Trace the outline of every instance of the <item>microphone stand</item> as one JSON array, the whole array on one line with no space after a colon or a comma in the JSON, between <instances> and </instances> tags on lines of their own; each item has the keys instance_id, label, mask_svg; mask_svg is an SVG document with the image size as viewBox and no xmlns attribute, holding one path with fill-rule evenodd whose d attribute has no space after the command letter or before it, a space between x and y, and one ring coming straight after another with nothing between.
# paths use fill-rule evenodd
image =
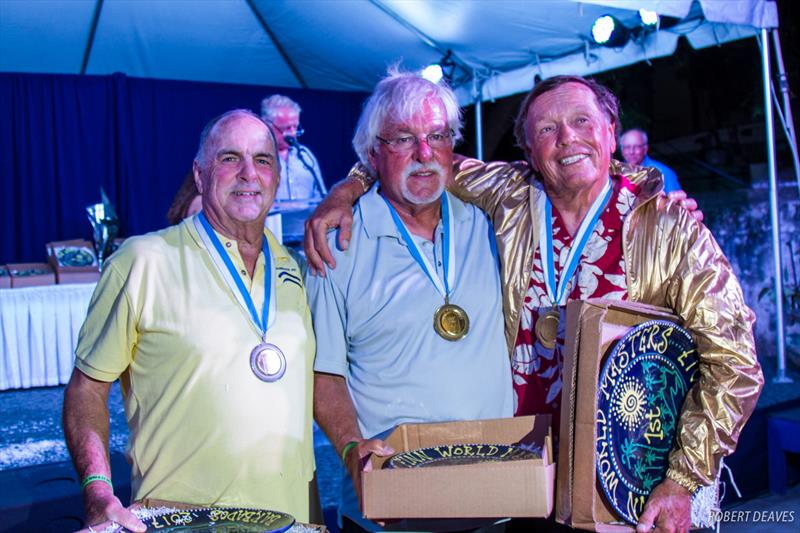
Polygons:
<instances>
[{"instance_id":1,"label":"microphone stand","mask_svg":"<svg viewBox=\"0 0 800 533\"><path fill-rule=\"evenodd\" d=\"M290 146L297 150L298 158L303 166L311 173L317 187L320 191L322 196L327 195L327 189L315 169L313 163L310 159L310 151L299 143L296 137L292 137L286 136L285 139Z\"/></svg>"}]
</instances>

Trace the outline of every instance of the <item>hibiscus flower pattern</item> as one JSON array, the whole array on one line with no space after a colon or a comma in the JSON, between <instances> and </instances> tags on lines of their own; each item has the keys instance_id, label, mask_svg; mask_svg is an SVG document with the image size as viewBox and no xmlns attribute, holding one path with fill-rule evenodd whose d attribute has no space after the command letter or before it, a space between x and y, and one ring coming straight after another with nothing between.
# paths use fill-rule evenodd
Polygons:
<instances>
[{"instance_id":1,"label":"hibiscus flower pattern","mask_svg":"<svg viewBox=\"0 0 800 533\"><path fill-rule=\"evenodd\" d=\"M561 402L563 355L565 336L566 306L559 307L560 319L555 348L547 349L535 338L534 326L540 315L550 310L552 305L546 294L541 256L538 247L534 255L531 280L524 299L519 328L512 357L512 370L515 414L519 416L533 414L551 414L558 415ZM614 177L612 197L602 213L583 251L578 268L567 286L568 300L599 298L622 300L628 299L621 235L623 220L633 207L638 187L623 177ZM563 226L557 210L553 207L553 255L556 261L556 283L560 271L566 268L566 259L573 240Z\"/></svg>"}]
</instances>

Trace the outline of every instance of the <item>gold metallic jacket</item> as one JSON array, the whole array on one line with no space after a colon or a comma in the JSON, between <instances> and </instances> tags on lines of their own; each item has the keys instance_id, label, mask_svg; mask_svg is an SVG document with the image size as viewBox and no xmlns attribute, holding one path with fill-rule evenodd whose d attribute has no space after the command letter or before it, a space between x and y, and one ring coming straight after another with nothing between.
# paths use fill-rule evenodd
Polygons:
<instances>
[{"instance_id":1,"label":"gold metallic jacket","mask_svg":"<svg viewBox=\"0 0 800 533\"><path fill-rule=\"evenodd\" d=\"M692 332L701 361L701 376L689 392L682 411L676 447L671 453L668 477L690 490L712 483L717 474L721 458L733 451L742 428L754 409L763 383L763 377L756 355L752 327L755 315L744 303L742 291L729 263L709 231L686 211L660 194L664 184L659 171L628 166L613 160L610 171L613 175L622 174L641 187L631 213L626 217L623 227L623 247L629 300L671 308L683 321L683 325ZM526 163L484 163L474 160L460 162L452 193L482 208L493 220L501 263L506 339L511 353L518 330L523 301L530 281L534 252L537 247L544 195L540 182L534 178Z\"/></svg>"}]
</instances>

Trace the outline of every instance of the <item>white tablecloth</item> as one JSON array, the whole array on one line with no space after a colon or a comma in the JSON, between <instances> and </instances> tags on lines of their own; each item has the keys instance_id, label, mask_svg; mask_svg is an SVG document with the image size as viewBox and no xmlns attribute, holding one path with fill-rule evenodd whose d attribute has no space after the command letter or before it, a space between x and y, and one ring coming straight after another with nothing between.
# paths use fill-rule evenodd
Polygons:
<instances>
[{"instance_id":1,"label":"white tablecloth","mask_svg":"<svg viewBox=\"0 0 800 533\"><path fill-rule=\"evenodd\" d=\"M0 390L64 384L68 381L73 368L74 352L77 343L79 330L84 320L95 284L58 285L0 290Z\"/></svg>"}]
</instances>

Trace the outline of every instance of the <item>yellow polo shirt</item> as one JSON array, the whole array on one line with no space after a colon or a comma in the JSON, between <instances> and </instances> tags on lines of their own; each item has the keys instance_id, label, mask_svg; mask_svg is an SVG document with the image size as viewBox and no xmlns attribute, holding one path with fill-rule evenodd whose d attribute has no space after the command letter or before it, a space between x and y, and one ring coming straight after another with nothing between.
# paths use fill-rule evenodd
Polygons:
<instances>
[{"instance_id":1,"label":"yellow polo shirt","mask_svg":"<svg viewBox=\"0 0 800 533\"><path fill-rule=\"evenodd\" d=\"M102 381L121 380L130 435L127 454L132 466L133 500L154 499L201 505L253 507L289 512L301 522L308 522L310 480L314 470L312 426L312 373L315 342L300 268L273 236L265 229L276 270L277 315L266 340L280 347L287 359L287 372L278 382L268 383L259 380L250 369L250 352L261 340L259 333L216 269L195 228L193 218L164 230L129 239L108 261L93 296L76 351L76 367L89 376ZM252 281L247 275L235 241L217 234L244 280L257 309L261 311L264 289L264 257L261 253Z\"/></svg>"}]
</instances>

